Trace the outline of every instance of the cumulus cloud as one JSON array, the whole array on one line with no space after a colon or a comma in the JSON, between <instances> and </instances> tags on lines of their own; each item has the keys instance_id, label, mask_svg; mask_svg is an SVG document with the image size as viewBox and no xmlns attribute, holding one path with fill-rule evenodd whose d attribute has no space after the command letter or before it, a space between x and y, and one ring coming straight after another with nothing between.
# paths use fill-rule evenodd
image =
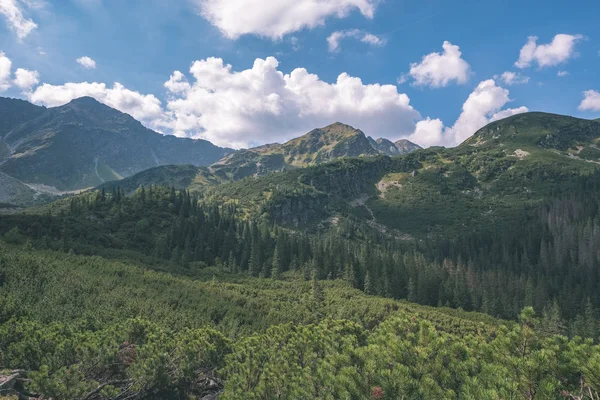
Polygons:
<instances>
[{"instance_id":1,"label":"cumulus cloud","mask_svg":"<svg viewBox=\"0 0 600 400\"><path fill-rule=\"evenodd\" d=\"M91 58L87 56L83 56L77 59L76 58L76 62L82 66L87 69L95 69L96 67L96 61Z\"/></svg>"},{"instance_id":2,"label":"cumulus cloud","mask_svg":"<svg viewBox=\"0 0 600 400\"><path fill-rule=\"evenodd\" d=\"M505 84L510 86L516 84L524 84L528 83L530 78L526 76L521 75L520 73L516 73L511 71L507 71L499 75L495 75L494 78L501 81Z\"/></svg>"},{"instance_id":3,"label":"cumulus cloud","mask_svg":"<svg viewBox=\"0 0 600 400\"><path fill-rule=\"evenodd\" d=\"M515 109L501 110L510 100L508 90L498 86L493 79L489 79L480 83L470 95L463 105L461 114L453 126L447 130L446 134L455 144L459 144L475 133L476 131L492 121L512 115L528 111L527 107L522 107Z\"/></svg>"},{"instance_id":4,"label":"cumulus cloud","mask_svg":"<svg viewBox=\"0 0 600 400\"><path fill-rule=\"evenodd\" d=\"M107 87L105 83L94 83L83 82L81 83L67 83L60 85L43 84L39 86L32 92L28 94L29 100L36 104L41 104L52 107L63 105L74 99L85 96L89 96L109 106L129 114L135 118L147 123L151 125L153 120L161 117L162 112L161 102L153 95L144 95L138 92L127 89L119 83L114 83L112 88Z\"/></svg>"},{"instance_id":5,"label":"cumulus cloud","mask_svg":"<svg viewBox=\"0 0 600 400\"><path fill-rule=\"evenodd\" d=\"M463 105L461 114L452 127L444 127L441 120L428 118L417 123L415 131L410 137L412 141L424 147L435 145L455 146L466 140L478 130L491 122L521 113L529 111L527 107L522 106L517 108L503 109L506 104L510 102L509 93L507 89L497 86L493 79L480 82L469 96Z\"/></svg>"},{"instance_id":6,"label":"cumulus cloud","mask_svg":"<svg viewBox=\"0 0 600 400\"><path fill-rule=\"evenodd\" d=\"M527 112L530 110L526 107L522 106L521 107L509 109L502 110L492 115L492 116L489 120L489 122L493 122L499 120L510 117L511 116Z\"/></svg>"},{"instance_id":7,"label":"cumulus cloud","mask_svg":"<svg viewBox=\"0 0 600 400\"><path fill-rule=\"evenodd\" d=\"M529 110L525 107L502 109L510 100L508 91L491 80L481 82L465 102L460 116L452 127L445 127L440 119L424 118L411 106L409 96L398 92L396 85L365 84L358 78L342 72L335 82L327 82L303 68L298 68L287 74L280 71L277 59L270 57L264 59L256 59L252 67L238 72L219 58L211 58L195 61L189 71L189 79L181 71L175 71L164 84L168 93L166 107L153 95L131 90L116 82L111 88L103 83L66 83L62 85L42 84L26 94L31 102L52 107L63 105L76 98L90 96L107 105L129 114L151 128L184 137L203 138L219 145L239 148L277 141L281 142L304 133L315 127L324 126L336 121L344 122L359 128L370 134L394 139L407 137L423 146L440 145L452 146L460 143L489 122ZM26 72L20 72L24 88L37 79L37 74L25 84ZM3 73L10 78L9 64ZM0 75L3 70L0 56Z\"/></svg>"},{"instance_id":8,"label":"cumulus cloud","mask_svg":"<svg viewBox=\"0 0 600 400\"><path fill-rule=\"evenodd\" d=\"M172 85L186 79L175 72L165 86L175 87L174 97L168 101L167 108L168 117L159 123L180 136L202 137L220 145L243 147L260 143L286 140L319 126L324 126L336 121L342 121L377 135L401 137L412 133L420 116L413 108L407 95L399 93L395 85L364 84L360 79L344 73L340 74L335 82L328 83L303 68L294 69L290 74L285 74L278 69L279 63L275 58L257 59L251 69L236 72L220 58L210 58L194 62L190 70L193 80L189 88Z\"/></svg>"},{"instance_id":9,"label":"cumulus cloud","mask_svg":"<svg viewBox=\"0 0 600 400\"><path fill-rule=\"evenodd\" d=\"M12 64L11 60L0 50L0 92L6 91L12 85L10 80Z\"/></svg>"},{"instance_id":10,"label":"cumulus cloud","mask_svg":"<svg viewBox=\"0 0 600 400\"><path fill-rule=\"evenodd\" d=\"M433 119L429 118L416 122L416 126L415 131L410 135L409 140L425 148L432 146L446 144L446 139L444 136L444 123L439 119Z\"/></svg>"},{"instance_id":11,"label":"cumulus cloud","mask_svg":"<svg viewBox=\"0 0 600 400\"><path fill-rule=\"evenodd\" d=\"M0 0L0 12L6 19L11 29L15 32L19 39L23 39L31 33L38 25L30 19L25 18L17 0Z\"/></svg>"},{"instance_id":12,"label":"cumulus cloud","mask_svg":"<svg viewBox=\"0 0 600 400\"><path fill-rule=\"evenodd\" d=\"M600 111L600 92L593 90L588 90L584 92L584 98L579 106L579 110L584 111Z\"/></svg>"},{"instance_id":13,"label":"cumulus cloud","mask_svg":"<svg viewBox=\"0 0 600 400\"><path fill-rule=\"evenodd\" d=\"M164 83L164 87L171 93L184 93L188 91L191 87L184 74L179 71L175 71L170 77L168 81Z\"/></svg>"},{"instance_id":14,"label":"cumulus cloud","mask_svg":"<svg viewBox=\"0 0 600 400\"><path fill-rule=\"evenodd\" d=\"M13 82L18 87L24 90L30 90L31 88L39 83L39 75L38 71L33 70L33 71L21 68L18 68L15 73L15 78Z\"/></svg>"},{"instance_id":15,"label":"cumulus cloud","mask_svg":"<svg viewBox=\"0 0 600 400\"><path fill-rule=\"evenodd\" d=\"M227 38L234 39L246 34L252 34L275 39L281 39L284 35L304 29L323 25L326 19L332 17L342 18L356 10L367 18L373 18L377 6L380 0L282 0L272 1L266 6L264 0L194 0L199 6L201 15L220 30Z\"/></svg>"},{"instance_id":16,"label":"cumulus cloud","mask_svg":"<svg viewBox=\"0 0 600 400\"><path fill-rule=\"evenodd\" d=\"M568 71L560 70L562 71L558 71L557 74L558 77L564 77L570 74L569 73Z\"/></svg>"},{"instance_id":17,"label":"cumulus cloud","mask_svg":"<svg viewBox=\"0 0 600 400\"><path fill-rule=\"evenodd\" d=\"M385 40L373 34L356 29L350 29L352 30L337 31L332 33L327 39L329 50L331 52L336 52L340 50L340 43L342 39L348 38L352 38L373 46L381 46L385 45Z\"/></svg>"},{"instance_id":18,"label":"cumulus cloud","mask_svg":"<svg viewBox=\"0 0 600 400\"><path fill-rule=\"evenodd\" d=\"M453 44L447 41L443 42L443 53L439 53L435 52L424 56L420 63L412 63L408 74L414 81L414 85L421 86L427 86L435 88L444 87L448 85L452 82L463 84L467 82L470 74L470 65L461 57L462 55L459 46ZM399 82L405 81L406 77L400 78Z\"/></svg>"},{"instance_id":19,"label":"cumulus cloud","mask_svg":"<svg viewBox=\"0 0 600 400\"><path fill-rule=\"evenodd\" d=\"M534 36L530 36L527 42L520 51L519 59L514 65L521 69L529 67L535 62L540 68L559 65L571 58L576 54L574 50L575 44L584 37L581 35L557 34L553 39L551 43L537 45L538 37Z\"/></svg>"}]
</instances>

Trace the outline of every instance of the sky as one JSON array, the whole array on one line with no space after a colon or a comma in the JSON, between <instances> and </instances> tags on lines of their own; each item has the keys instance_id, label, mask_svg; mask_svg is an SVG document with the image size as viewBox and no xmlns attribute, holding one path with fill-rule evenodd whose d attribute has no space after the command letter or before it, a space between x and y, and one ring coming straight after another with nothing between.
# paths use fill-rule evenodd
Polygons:
<instances>
[{"instance_id":1,"label":"sky","mask_svg":"<svg viewBox=\"0 0 600 400\"><path fill-rule=\"evenodd\" d=\"M456 146L491 121L527 111L543 111L591 119L600 117L600 1L580 0L564 3L533 0L460 0L0 0L0 96L20 98L51 108L86 95L131 115L148 127L164 134L206 139L218 145L239 148L284 141L337 121L351 125L376 138L409 139L423 146Z\"/></svg>"}]
</instances>

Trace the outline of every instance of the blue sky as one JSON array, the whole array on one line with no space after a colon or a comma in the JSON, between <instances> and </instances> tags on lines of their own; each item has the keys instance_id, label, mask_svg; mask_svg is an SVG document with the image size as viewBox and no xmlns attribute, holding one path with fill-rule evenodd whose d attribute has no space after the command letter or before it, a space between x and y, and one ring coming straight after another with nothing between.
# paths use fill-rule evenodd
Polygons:
<instances>
[{"instance_id":1,"label":"blue sky","mask_svg":"<svg viewBox=\"0 0 600 400\"><path fill-rule=\"evenodd\" d=\"M86 94L136 117L156 131L212 140L215 144L242 147L285 140L340 119L372 135L398 139L405 136L422 145L455 145L492 120L528 110L553 112L587 118L600 118L600 1L578 1L560 6L540 1L483 1L313 0L59 0L0 0L0 96L20 97L41 105L56 106Z\"/></svg>"}]
</instances>

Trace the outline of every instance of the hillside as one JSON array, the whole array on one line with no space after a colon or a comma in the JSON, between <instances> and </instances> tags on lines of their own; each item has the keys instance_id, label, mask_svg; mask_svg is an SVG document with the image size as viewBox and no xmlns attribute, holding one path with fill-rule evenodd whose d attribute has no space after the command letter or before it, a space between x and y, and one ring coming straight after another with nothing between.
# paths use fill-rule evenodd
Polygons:
<instances>
[{"instance_id":1,"label":"hillside","mask_svg":"<svg viewBox=\"0 0 600 400\"><path fill-rule=\"evenodd\" d=\"M345 217L358 218L383 231L390 231L398 237L424 238L471 231L473 226L493 224L519 212L524 206L541 202L575 178L593 172L600 162L600 122L544 113L526 113L495 122L483 128L457 148L418 149L401 157L386 157L382 155L336 159L323 163L311 161L328 153L320 147L325 143L338 143L341 136L352 138L351 143L362 143L361 132L339 124L320 132L316 131L283 145L274 144L233 153L209 168L198 170L199 178L185 186L180 185L175 167L170 167L159 173L160 168L153 171L162 177L154 181L145 174L121 182L128 191L141 185L162 184L172 179L176 187L200 191L212 200L219 202L233 201L250 214L260 214L279 224L292 227L314 229ZM315 152L304 151L312 140L320 150ZM309 166L292 166L298 158L304 157ZM359 147L343 145L346 150ZM365 138L369 144L377 141ZM372 148L368 152L381 154Z\"/></svg>"},{"instance_id":2,"label":"hillside","mask_svg":"<svg viewBox=\"0 0 600 400\"><path fill-rule=\"evenodd\" d=\"M360 130L338 122L322 128L315 129L302 136L293 139L283 144L270 144L242 151L221 160L212 167L218 170L224 171L227 175L235 180L252 175L259 176L274 172L322 164L344 157L361 157L376 156L380 154L391 156L406 154L421 147L407 141L399 141L400 147L388 140L382 138L375 140L367 136Z\"/></svg>"},{"instance_id":3,"label":"hillside","mask_svg":"<svg viewBox=\"0 0 600 400\"><path fill-rule=\"evenodd\" d=\"M106 106L91 98L79 98L61 107L47 108L37 107L21 100L1 99L11 118L0 117L2 124L0 128L0 171L38 191L56 193L93 187L105 182L129 176L152 167L169 164L209 165L233 151L217 147L204 140L183 139L159 134L144 127L130 116ZM21 199L7 197L0 200L10 202Z\"/></svg>"},{"instance_id":4,"label":"hillside","mask_svg":"<svg viewBox=\"0 0 600 400\"><path fill-rule=\"evenodd\" d=\"M299 220L315 225L336 217L353 216L367 220L373 225L396 230L400 236L426 237L433 234L453 234L471 230L474 225L492 223L519 212L524 205L541 201L558 189L580 175L593 172L600 161L596 153L600 154L597 144L600 139L600 126L597 122L543 113L526 113L495 122L483 128L467 141L456 148L433 148L415 151L397 160L384 157L336 161L326 164L257 179L249 179L209 189L208 193L215 200L225 201L236 199L238 205L252 210L264 212L274 220L285 225ZM295 215L294 221L285 215Z\"/></svg>"},{"instance_id":5,"label":"hillside","mask_svg":"<svg viewBox=\"0 0 600 400\"><path fill-rule=\"evenodd\" d=\"M189 264L188 277L152 271L153 266L125 260L110 261L96 256L82 256L35 248L13 234L5 234L0 244L0 349L2 353L0 377L14 385L2 394L35 394L60 399L114 399L125 394L140 399L204 398L218 394L220 399L258 398L320 399L339 398L430 398L441 399L474 398L480 399L523 398L535 387L540 398L556 398L565 393L596 393L600 388L596 373L600 365L600 347L591 341L555 335L561 324L553 315L536 316L531 307L522 310L518 324L494 319L485 315L444 308L434 308L370 296L352 288L346 280L318 281L290 272L272 279L246 277L218 267L204 268L198 264ZM594 329L598 321L589 319L584 322Z\"/></svg>"},{"instance_id":6,"label":"hillside","mask_svg":"<svg viewBox=\"0 0 600 400\"><path fill-rule=\"evenodd\" d=\"M372 157L380 155L396 156L410 153L421 148L405 139L397 142L398 146L386 139L372 139L359 130L340 123L337 123L324 128L314 130L305 135L282 144L269 144L246 150L237 150L207 168L197 168L195 173L189 166L171 166L157 167L125 179L104 184L99 187L110 188L120 186L127 192L144 185L173 186L178 189L185 189L200 191L214 185L238 181L248 177L263 177L274 172L280 172L324 164L344 157ZM198 174L197 179L180 180L181 176Z\"/></svg>"},{"instance_id":7,"label":"hillside","mask_svg":"<svg viewBox=\"0 0 600 400\"><path fill-rule=\"evenodd\" d=\"M394 143L395 147L399 150L400 154L407 154L417 150L421 149L421 147L414 143L410 142L411 141L404 139L400 139L402 140L399 140Z\"/></svg>"},{"instance_id":8,"label":"hillside","mask_svg":"<svg viewBox=\"0 0 600 400\"><path fill-rule=\"evenodd\" d=\"M193 191L200 191L206 186L217 185L225 181L211 171L209 167L199 167L192 165L166 165L148 169L132 176L116 181L107 182L97 187L97 189L104 189L110 191L117 188L127 194L132 194L141 187L159 186L168 187L172 187L178 190L185 189Z\"/></svg>"}]
</instances>

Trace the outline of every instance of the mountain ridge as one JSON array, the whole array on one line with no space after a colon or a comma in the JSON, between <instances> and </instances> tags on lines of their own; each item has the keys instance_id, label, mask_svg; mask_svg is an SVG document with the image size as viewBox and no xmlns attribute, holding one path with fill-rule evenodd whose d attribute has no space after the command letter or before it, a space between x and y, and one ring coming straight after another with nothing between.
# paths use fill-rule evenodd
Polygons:
<instances>
[{"instance_id":1,"label":"mountain ridge","mask_svg":"<svg viewBox=\"0 0 600 400\"><path fill-rule=\"evenodd\" d=\"M28 185L43 185L61 192L94 187L104 182L129 176L155 166L174 164L192 164L200 166L207 166L231 153L232 149L220 148L205 140L184 138L160 134L145 127L131 116L107 106L89 97L83 97L58 107L48 108L35 106L25 101L2 98L0 103L11 106L9 112L0 112L0 116L11 113L17 116L0 120L0 171ZM10 198L0 198L4 202L12 202Z\"/></svg>"},{"instance_id":2,"label":"mountain ridge","mask_svg":"<svg viewBox=\"0 0 600 400\"><path fill-rule=\"evenodd\" d=\"M405 147L398 147L388 139L380 138L376 140L365 135L361 130L340 122L336 122L325 127L314 129L305 134L290 140L282 144L272 143L240 151L228 156L212 165L214 169L223 171L230 177L235 180L248 176L262 176L269 173L322 164L344 157L365 157L376 156L381 154L391 156L406 154L421 147L407 140L398 142L407 143Z\"/></svg>"},{"instance_id":3,"label":"mountain ridge","mask_svg":"<svg viewBox=\"0 0 600 400\"><path fill-rule=\"evenodd\" d=\"M426 238L430 235L459 234L475 224L491 224L517 212L528 204L534 204L544 200L556 190L579 176L591 173L600 166L600 124L594 121L542 113L525 113L492 123L476 132L471 138L455 148L434 147L416 151L401 157L369 157L342 159L304 169L286 171L276 177L261 177L230 183L207 189L210 198L220 202L236 201L238 206L270 217L273 221L288 226L315 229L347 217L363 219L377 229L399 237L415 237Z\"/></svg>"}]
</instances>

